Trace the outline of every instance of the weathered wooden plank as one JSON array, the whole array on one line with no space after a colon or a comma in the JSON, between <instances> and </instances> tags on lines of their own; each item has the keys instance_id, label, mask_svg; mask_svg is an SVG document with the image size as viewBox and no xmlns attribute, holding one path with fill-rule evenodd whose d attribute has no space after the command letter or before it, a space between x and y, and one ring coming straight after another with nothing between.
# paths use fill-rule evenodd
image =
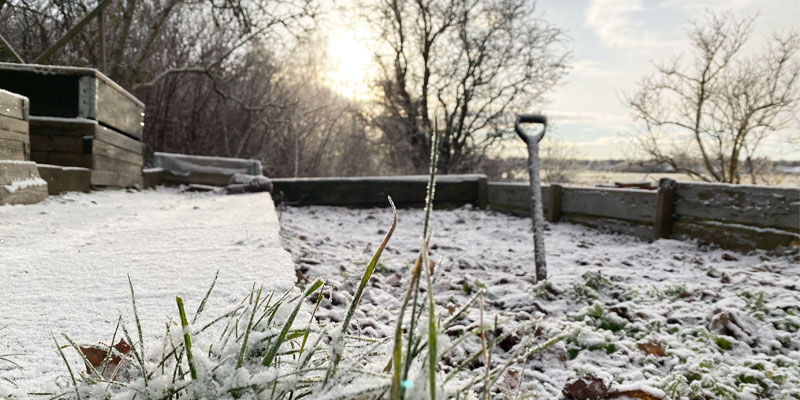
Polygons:
<instances>
[{"instance_id":1,"label":"weathered wooden plank","mask_svg":"<svg viewBox=\"0 0 800 400\"><path fill-rule=\"evenodd\" d=\"M30 114L41 116L92 119L118 130L140 140L142 135L144 104L100 72L94 69L54 66L28 65L0 63L0 86L29 97L31 106ZM60 93L54 97L52 93Z\"/></svg>"},{"instance_id":2,"label":"weathered wooden plank","mask_svg":"<svg viewBox=\"0 0 800 400\"><path fill-rule=\"evenodd\" d=\"M141 141L143 132L143 126L144 108L133 102L114 85L110 85L107 81L99 79L96 81L97 99L96 117L102 124L110 126Z\"/></svg>"},{"instance_id":3,"label":"weathered wooden plank","mask_svg":"<svg viewBox=\"0 0 800 400\"><path fill-rule=\"evenodd\" d=\"M48 196L47 185L43 180L41 184L28 186L10 192L5 186L0 187L0 205L9 204L34 204L43 201Z\"/></svg>"},{"instance_id":4,"label":"weathered wooden plank","mask_svg":"<svg viewBox=\"0 0 800 400\"><path fill-rule=\"evenodd\" d=\"M530 185L527 183L512 183L490 182L487 189L488 195L488 209L520 215L530 216ZM541 186L543 207L545 214L549 213L551 199L550 186Z\"/></svg>"},{"instance_id":5,"label":"weathered wooden plank","mask_svg":"<svg viewBox=\"0 0 800 400\"><path fill-rule=\"evenodd\" d=\"M0 115L0 131L4 131L23 134L27 134L29 131L29 125L28 121L20 119L13 118L9 116L4 115Z\"/></svg>"},{"instance_id":6,"label":"weathered wooden plank","mask_svg":"<svg viewBox=\"0 0 800 400\"><path fill-rule=\"evenodd\" d=\"M28 106L29 106L27 97L22 96L2 89L0 89L0 116L3 116L19 120L27 120L28 116Z\"/></svg>"},{"instance_id":7,"label":"weathered wooden plank","mask_svg":"<svg viewBox=\"0 0 800 400\"><path fill-rule=\"evenodd\" d=\"M712 220L728 223L778 228L794 232L800 232L800 189L794 188L720 184L686 183L678 183L675 195L674 212L678 218L704 220Z\"/></svg>"},{"instance_id":8,"label":"weathered wooden plank","mask_svg":"<svg viewBox=\"0 0 800 400\"><path fill-rule=\"evenodd\" d=\"M7 140L0 137L0 160L10 160L27 161L28 155L28 145L22 142L14 140Z\"/></svg>"},{"instance_id":9,"label":"weathered wooden plank","mask_svg":"<svg viewBox=\"0 0 800 400\"><path fill-rule=\"evenodd\" d=\"M716 245L726 249L742 251L749 251L757 249L770 250L783 247L800 247L800 234L777 229L762 228L737 224L727 224L714 221L702 221L676 220L673 224L673 238L684 240L696 239L703 243Z\"/></svg>"},{"instance_id":10,"label":"weathered wooden plank","mask_svg":"<svg viewBox=\"0 0 800 400\"><path fill-rule=\"evenodd\" d=\"M191 172L184 175L179 175L169 171L164 171L163 176L163 182L171 184L191 184L193 183L205 185L220 186L224 186L229 185L232 175L215 173L195 172Z\"/></svg>"},{"instance_id":11,"label":"weathered wooden plank","mask_svg":"<svg viewBox=\"0 0 800 400\"><path fill-rule=\"evenodd\" d=\"M116 187L129 187L138 185L142 186L142 175L122 175L112 171L92 170L91 175L91 186Z\"/></svg>"},{"instance_id":12,"label":"weathered wooden plank","mask_svg":"<svg viewBox=\"0 0 800 400\"><path fill-rule=\"evenodd\" d=\"M76 153L84 154L84 146L82 137L78 136L58 136L40 135L36 134L30 136L31 143L31 147L34 151L41 152L53 152Z\"/></svg>"},{"instance_id":13,"label":"weathered wooden plank","mask_svg":"<svg viewBox=\"0 0 800 400\"><path fill-rule=\"evenodd\" d=\"M70 166L88 168L93 168L92 154L89 154L54 152L47 152L31 151L31 159L37 163L48 164L52 164L64 166Z\"/></svg>"},{"instance_id":14,"label":"weathered wooden plank","mask_svg":"<svg viewBox=\"0 0 800 400\"><path fill-rule=\"evenodd\" d=\"M53 118L30 116L30 131L31 135L51 136L76 136L80 137L87 136L93 136L96 130L97 122L85 119L61 118Z\"/></svg>"},{"instance_id":15,"label":"weathered wooden plank","mask_svg":"<svg viewBox=\"0 0 800 400\"><path fill-rule=\"evenodd\" d=\"M0 205L5 204L32 204L44 200L47 196L47 183L40 178L35 163L27 161L22 161L0 160Z\"/></svg>"},{"instance_id":16,"label":"weathered wooden plank","mask_svg":"<svg viewBox=\"0 0 800 400\"><path fill-rule=\"evenodd\" d=\"M93 153L97 156L101 156L116 160L139 165L139 166L143 165L143 155L140 153L136 153L120 148L99 140L93 140ZM96 165L95 168L99 168Z\"/></svg>"},{"instance_id":17,"label":"weathered wooden plank","mask_svg":"<svg viewBox=\"0 0 800 400\"><path fill-rule=\"evenodd\" d=\"M7 160L0 160L0 185L9 185L13 180L26 179L38 176L35 175L36 169L36 163L29 161Z\"/></svg>"},{"instance_id":18,"label":"weathered wooden plank","mask_svg":"<svg viewBox=\"0 0 800 400\"><path fill-rule=\"evenodd\" d=\"M142 142L133 139L101 125L97 124L94 135L96 140L99 140L134 153L141 154L143 153L143 146Z\"/></svg>"},{"instance_id":19,"label":"weathered wooden plank","mask_svg":"<svg viewBox=\"0 0 800 400\"><path fill-rule=\"evenodd\" d=\"M48 183L48 193L51 195L56 195L68 192L83 192L88 193L91 189L91 170L86 168L70 167L65 167L43 164L38 164L37 166L40 177Z\"/></svg>"},{"instance_id":20,"label":"weathered wooden plank","mask_svg":"<svg viewBox=\"0 0 800 400\"><path fill-rule=\"evenodd\" d=\"M93 169L115 172L126 175L134 176L141 174L142 164L138 164L130 163L117 159L95 154L94 159Z\"/></svg>"},{"instance_id":21,"label":"weathered wooden plank","mask_svg":"<svg viewBox=\"0 0 800 400\"><path fill-rule=\"evenodd\" d=\"M653 236L653 230L652 225L621 220L619 219L590 216L582 214L565 213L562 213L561 219L566 222L588 226L596 229L633 236L643 240L652 240Z\"/></svg>"},{"instance_id":22,"label":"weathered wooden plank","mask_svg":"<svg viewBox=\"0 0 800 400\"><path fill-rule=\"evenodd\" d=\"M293 204L306 205L329 205L355 207L388 207L387 196L391 195L397 207L420 207L424 205L427 186L427 176L404 176L398 177L321 178L273 179L273 192L277 197L283 195L285 200ZM436 186L436 204L440 207L451 207L466 204L479 205L479 186L482 175L450 175L437 177Z\"/></svg>"},{"instance_id":23,"label":"weathered wooden plank","mask_svg":"<svg viewBox=\"0 0 800 400\"><path fill-rule=\"evenodd\" d=\"M562 193L562 213L579 214L652 224L655 218L657 196L655 192L635 189L604 189L569 187L564 187Z\"/></svg>"},{"instance_id":24,"label":"weathered wooden plank","mask_svg":"<svg viewBox=\"0 0 800 400\"><path fill-rule=\"evenodd\" d=\"M19 142L22 143L29 144L30 140L29 139L29 134L26 132L19 132L4 130L0 130L0 139Z\"/></svg>"},{"instance_id":25,"label":"weathered wooden plank","mask_svg":"<svg viewBox=\"0 0 800 400\"><path fill-rule=\"evenodd\" d=\"M143 180L143 188L150 189L162 184L164 179L164 170L160 168L150 168L142 170Z\"/></svg>"}]
</instances>

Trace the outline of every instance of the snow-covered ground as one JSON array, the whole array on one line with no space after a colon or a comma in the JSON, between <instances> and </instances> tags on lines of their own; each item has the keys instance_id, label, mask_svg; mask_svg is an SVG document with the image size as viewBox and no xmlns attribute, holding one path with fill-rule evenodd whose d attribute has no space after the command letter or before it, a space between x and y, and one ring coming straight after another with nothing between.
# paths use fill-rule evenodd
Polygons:
<instances>
[{"instance_id":1,"label":"snow-covered ground","mask_svg":"<svg viewBox=\"0 0 800 400\"><path fill-rule=\"evenodd\" d=\"M67 372L54 344L52 334L64 345L63 332L81 345L110 341L120 314L132 336L137 337L127 276L133 281L146 349L158 352L168 318L177 319L176 295L183 296L189 314L193 314L218 270L219 277L205 312L216 317L245 297L253 284L264 285L265 290L282 292L294 286L295 278L293 263L288 253L281 248L278 223L272 200L268 193L231 196L215 196L179 193L172 189L139 192L110 191L52 197L40 204L28 206L0 206L0 353L23 367L22 371L0 360L0 387L14 388L8 379L22 392L52 392L57 382L66 382ZM75 352L69 348L65 352L76 367L82 364Z\"/></svg>"},{"instance_id":2,"label":"snow-covered ground","mask_svg":"<svg viewBox=\"0 0 800 400\"><path fill-rule=\"evenodd\" d=\"M493 315L499 315L499 332L510 331L543 312L545 318L537 331L519 333L543 335L541 341L569 328L576 333L507 377L505 386L538 393L541 398L561 398L565 383L579 376L599 378L613 390L641 389L657 398L800 398L800 258L796 249L782 252L743 254L700 247L696 243L666 240L649 243L627 236L608 234L570 224L549 224L546 233L547 260L552 286L534 285L534 278L530 220L467 208L433 212L432 260L437 260L436 298L444 314L462 304L481 286L487 289L485 322L493 323ZM390 209L350 209L326 207L304 207L279 210L282 239L295 260L300 281L323 277L334 289L317 314L321 321L340 321L360 276L391 222ZM362 335L380 337L390 335L420 242L423 210L399 210L398 225L355 317ZM472 351L480 348L477 338L445 362L445 367L458 364ZM501 360L520 338L514 338L495 349L495 360ZM476 309L455 334L475 326L480 316ZM480 369L481 361L471 364Z\"/></svg>"},{"instance_id":3,"label":"snow-covered ground","mask_svg":"<svg viewBox=\"0 0 800 400\"><path fill-rule=\"evenodd\" d=\"M442 315L449 314L480 288L486 288L484 323L493 324L498 316L495 334L514 333L492 350L492 362L502 361L532 334L538 344L566 330L573 335L506 375L499 386L537 393L542 398L561 398L566 383L579 376L598 378L613 390L641 389L655 398L800 398L800 257L797 250L743 254L699 247L695 243L664 240L648 243L627 236L606 234L571 224L551 224L546 231L550 286L533 284L531 220L468 208L433 212L432 260L436 260L435 295ZM142 192L100 192L52 197L37 206L0 206L0 356L7 355L25 369L20 370L0 360L0 393L7 390L52 392L69 379L51 335L64 345L63 332L81 344L108 342L120 313L135 337L127 274L133 282L147 350L158 354L166 320L176 317L175 295L181 295L192 314L218 269L220 276L206 311L207 319L222 314L248 294L252 283L263 284L267 291L283 291L318 277L327 280L328 294L317 314L320 322L341 321L356 283L391 222L391 210L314 207L275 210L267 194L228 196L185 194L162 189ZM400 210L397 228L355 315L354 327L362 335L380 337L390 335L420 242L422 210ZM465 360L469 353L481 349L477 336L443 359L443 373ZM476 328L480 316L477 308L447 333L455 335ZM536 329L521 328L541 315L543 319ZM82 364L73 350L65 351L74 366ZM481 358L468 365L480 372Z\"/></svg>"}]
</instances>

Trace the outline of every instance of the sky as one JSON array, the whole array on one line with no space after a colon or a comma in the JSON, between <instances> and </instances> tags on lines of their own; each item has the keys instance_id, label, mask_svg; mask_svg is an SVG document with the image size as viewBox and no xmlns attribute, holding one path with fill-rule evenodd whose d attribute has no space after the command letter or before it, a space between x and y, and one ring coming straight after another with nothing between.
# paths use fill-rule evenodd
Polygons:
<instances>
[{"instance_id":1,"label":"sky","mask_svg":"<svg viewBox=\"0 0 800 400\"><path fill-rule=\"evenodd\" d=\"M641 78L654 71L653 62L667 61L689 49L687 34L692 19L701 19L707 10L732 12L738 16L759 15L747 51L752 52L765 43L773 32L783 32L800 27L800 0L537 0L538 15L565 31L569 38L567 46L572 52L571 70L562 83L549 94L543 110L521 110L521 112L540 111L546 113L551 124L547 134L570 145L578 158L601 159L636 157L633 138L637 132L627 109L622 102L624 95L633 91ZM325 23L330 28L328 51L334 64L328 84L347 97L361 99L369 98L369 91L364 78L370 68L371 56L366 39L369 35L368 28L344 20L355 11L338 0L328 0L342 8L334 19ZM800 160L800 147L787 145L786 138L799 133L800 123L799 119L790 129L773 134L762 146L762 154L774 159ZM521 143L514 142L503 151L509 155L521 156L526 153Z\"/></svg>"},{"instance_id":2,"label":"sky","mask_svg":"<svg viewBox=\"0 0 800 400\"><path fill-rule=\"evenodd\" d=\"M652 0L539 0L536 5L546 20L566 30L571 39L570 46L573 52L572 69L564 82L551 96L545 112L553 123L553 135L577 148L583 157L592 159L623 158L632 153L632 136L636 134L629 112L621 100L625 93L633 91L641 77L654 71L653 62L666 61L688 49L687 31L690 25L690 19L701 19L707 9L718 11L729 10L738 15L759 14L750 43L754 47L768 39L772 32L800 28L800 0ZM775 159L800 159L800 150L786 145L785 137L800 129L795 123L793 130L775 134L763 147L764 153Z\"/></svg>"}]
</instances>

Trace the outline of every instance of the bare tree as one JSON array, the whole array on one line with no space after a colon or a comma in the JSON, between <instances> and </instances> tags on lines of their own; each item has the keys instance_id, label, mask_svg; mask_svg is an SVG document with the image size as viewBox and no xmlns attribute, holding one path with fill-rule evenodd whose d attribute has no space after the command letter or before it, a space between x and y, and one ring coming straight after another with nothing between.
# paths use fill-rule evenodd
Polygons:
<instances>
[{"instance_id":1,"label":"bare tree","mask_svg":"<svg viewBox=\"0 0 800 400\"><path fill-rule=\"evenodd\" d=\"M531 107L564 76L569 53L561 47L566 38L561 30L550 25L535 15L533 0L491 0L375 0L366 17L382 42L375 53L382 74L378 84L381 93L377 115L372 120L394 158L393 164L408 172L424 172L429 158L432 133L436 128L440 135L439 170L444 173L470 171L484 158L486 150L501 136L510 133L511 114Z\"/></svg>"},{"instance_id":2,"label":"bare tree","mask_svg":"<svg viewBox=\"0 0 800 400\"><path fill-rule=\"evenodd\" d=\"M572 145L568 143L552 137L546 138L541 142L541 169L542 181L548 183L569 183L574 181L576 176L576 172L579 168L577 159L581 157L581 153Z\"/></svg>"},{"instance_id":3,"label":"bare tree","mask_svg":"<svg viewBox=\"0 0 800 400\"><path fill-rule=\"evenodd\" d=\"M800 77L800 63L797 58L800 47L800 33L775 34L769 43L762 48L760 53L750 56L742 54L745 45L751 36L754 18L739 19L729 14L716 14L709 12L704 20L694 22L689 34L692 52L667 64L656 65L656 73L642 79L636 92L627 96L625 102L631 108L633 117L644 125L646 132L638 141L638 147L646 154L659 162L668 163L674 169L707 181L739 183L743 173L749 175L751 183L757 183L760 169L755 166L756 153L763 142L771 133L784 128L791 123L799 101L798 84Z\"/></svg>"},{"instance_id":4,"label":"bare tree","mask_svg":"<svg viewBox=\"0 0 800 400\"><path fill-rule=\"evenodd\" d=\"M318 82L314 71L326 63L321 47L304 48L298 43L313 42L302 46L320 45L321 40L303 40L314 23L315 4L313 0L214 0L199 2L184 0L141 1L112 1L105 10L106 22L112 32L107 41L109 50L108 74L147 104L144 139L150 150L259 159L270 176L322 176L336 174L357 175L376 171L375 145L367 138L366 122L359 105L340 96ZM73 22L94 7L96 0L59 1L55 0L10 0L0 16L0 33L9 38L29 61L72 26ZM88 26L51 57L52 63L97 67L102 65L93 24ZM288 57L277 56L281 52L289 53Z\"/></svg>"}]
</instances>

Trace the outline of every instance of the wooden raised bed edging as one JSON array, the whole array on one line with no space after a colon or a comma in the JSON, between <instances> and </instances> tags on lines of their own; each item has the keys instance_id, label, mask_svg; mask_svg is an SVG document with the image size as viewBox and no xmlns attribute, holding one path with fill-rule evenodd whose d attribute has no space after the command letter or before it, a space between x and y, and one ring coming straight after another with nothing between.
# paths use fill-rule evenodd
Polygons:
<instances>
[{"instance_id":1,"label":"wooden raised bed edging","mask_svg":"<svg viewBox=\"0 0 800 400\"><path fill-rule=\"evenodd\" d=\"M398 207L424 207L428 176L411 176L361 177L346 178L342 177L322 178L291 178L273 179L273 197L278 201L283 201L288 204L301 206L310 205L319 205L357 207L388 207L387 195L391 195L393 200ZM490 202L486 175L444 175L437 177L434 206L446 208L470 204L479 207Z\"/></svg>"},{"instance_id":2,"label":"wooden raised bed edging","mask_svg":"<svg viewBox=\"0 0 800 400\"><path fill-rule=\"evenodd\" d=\"M800 245L800 189L762 186L696 183L678 183L670 179L661 179L658 192L635 189L572 187L555 184L542 187L545 214L549 222L566 221L618 233L630 234L644 240L671 238L683 240L696 240L729 249L743 251L758 249L770 250L782 247L796 247ZM490 182L488 186L488 208L494 210L522 216L529 216L530 190L527 183L512 183Z\"/></svg>"},{"instance_id":3,"label":"wooden raised bed edging","mask_svg":"<svg viewBox=\"0 0 800 400\"><path fill-rule=\"evenodd\" d=\"M782 247L800 247L800 188L702 183L677 183L675 191L673 231L672 237L679 239L696 239L702 242L715 244L723 248L745 251L760 249L770 250Z\"/></svg>"}]
</instances>

